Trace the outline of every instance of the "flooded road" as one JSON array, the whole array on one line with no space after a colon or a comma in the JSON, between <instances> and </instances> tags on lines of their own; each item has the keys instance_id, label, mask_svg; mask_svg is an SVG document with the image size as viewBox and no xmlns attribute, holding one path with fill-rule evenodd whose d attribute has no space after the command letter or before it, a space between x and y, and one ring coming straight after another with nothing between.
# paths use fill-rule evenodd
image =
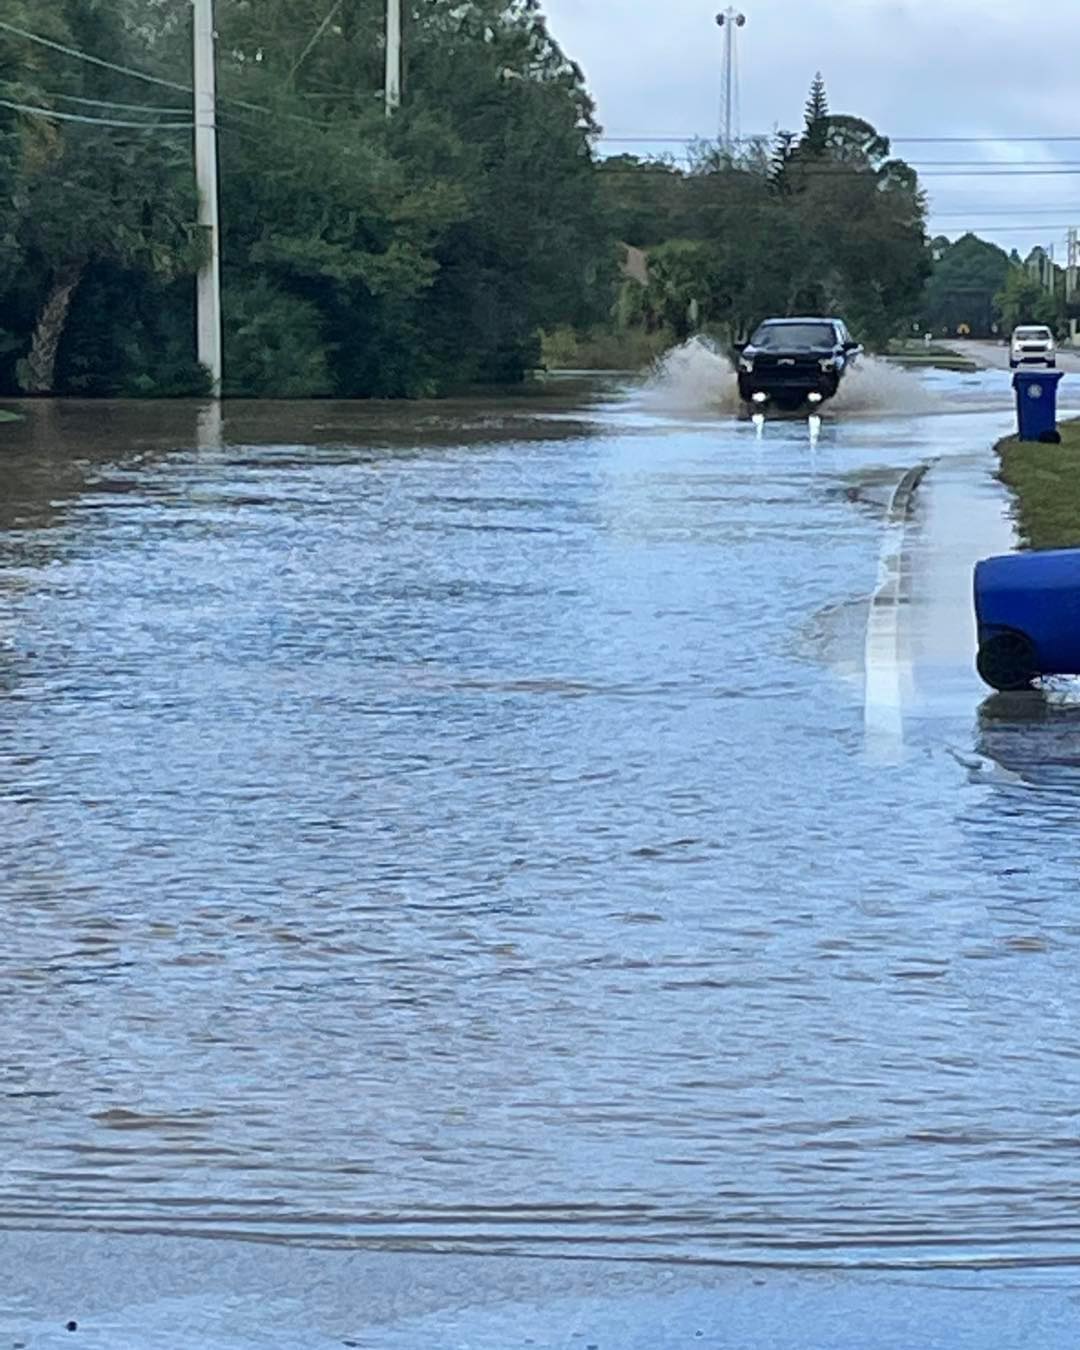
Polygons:
<instances>
[{"instance_id":1,"label":"flooded road","mask_svg":"<svg viewBox=\"0 0 1080 1350\"><path fill-rule=\"evenodd\" d=\"M31 405L25 424L0 427L0 797L5 1037L0 1066L0 1227L254 1237L300 1245L890 1269L1077 1260L1080 926L1071 901L1080 857L1080 725L1070 710L985 699L958 624L966 581L948 542L983 520L987 552L1008 545L988 447L1011 426L1007 377L938 375L822 419L752 425L710 408L707 388L567 384L539 399L431 406L253 405L227 409L223 424L183 405ZM868 620L891 556L900 570L892 636L868 642ZM888 515L905 472L937 460L901 521ZM869 689L892 689L885 723L869 709ZM961 587L950 610L935 579ZM885 644L899 667L873 671Z\"/></svg>"}]
</instances>

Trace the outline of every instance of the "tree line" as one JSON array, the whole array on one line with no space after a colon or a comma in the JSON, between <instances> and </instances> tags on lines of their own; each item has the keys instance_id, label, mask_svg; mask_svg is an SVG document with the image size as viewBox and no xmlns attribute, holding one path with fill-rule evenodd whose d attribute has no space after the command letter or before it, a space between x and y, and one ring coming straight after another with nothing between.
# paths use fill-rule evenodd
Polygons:
<instances>
[{"instance_id":1,"label":"tree line","mask_svg":"<svg viewBox=\"0 0 1080 1350\"><path fill-rule=\"evenodd\" d=\"M406 17L405 105L392 120L382 106L384 0L350 0L316 5L288 0L217 0L226 392L256 395L421 395L472 382L514 380L538 361L540 331L563 323L583 325L607 312L616 264L593 161L594 111L581 72L559 49L534 0L417 0ZM207 386L193 353L193 284L204 244L197 229L191 146L191 8L187 0L6 0L0 32L0 390L96 395L194 394Z\"/></svg>"},{"instance_id":2,"label":"tree line","mask_svg":"<svg viewBox=\"0 0 1080 1350\"><path fill-rule=\"evenodd\" d=\"M868 343L882 345L916 316L930 267L925 235L926 201L913 168L891 154L890 140L861 118L832 114L821 75L813 81L800 133L782 132L772 142L754 141L731 156L710 145L696 146L689 167L643 161L627 156L604 161L598 172L610 207L624 241L649 250L649 281L645 288L624 290L623 305L627 321L666 327L680 337L699 325L728 337L744 336L758 319L771 314L841 314Z\"/></svg>"},{"instance_id":3,"label":"tree line","mask_svg":"<svg viewBox=\"0 0 1080 1350\"><path fill-rule=\"evenodd\" d=\"M1009 252L968 232L956 241L936 237L931 244L933 270L923 302L922 315L927 331L943 336L967 334L978 337L1006 335L1018 324L1046 324L1060 337L1066 332L1069 318L1080 318L1080 307L1067 297L1066 274L1041 247L1033 249L1023 260L1015 250Z\"/></svg>"},{"instance_id":4,"label":"tree line","mask_svg":"<svg viewBox=\"0 0 1080 1350\"><path fill-rule=\"evenodd\" d=\"M838 312L873 346L923 320L939 275L925 230L926 202L915 173L867 121L831 114L822 78L814 80L801 131L741 146L732 156L705 142L692 147L688 163L597 156L598 124L582 71L560 48L535 0L415 0L406 7L404 105L388 120L382 104L384 0L217 0L226 393L257 396L424 396L469 385L517 381L541 361L541 334L557 331L679 339L700 328L735 339L769 313ZM192 169L191 7L185 0L6 0L0 25L0 393L165 396L203 393L208 379L194 357L194 276L203 255ZM648 252L645 280L619 274L627 244Z\"/></svg>"}]
</instances>

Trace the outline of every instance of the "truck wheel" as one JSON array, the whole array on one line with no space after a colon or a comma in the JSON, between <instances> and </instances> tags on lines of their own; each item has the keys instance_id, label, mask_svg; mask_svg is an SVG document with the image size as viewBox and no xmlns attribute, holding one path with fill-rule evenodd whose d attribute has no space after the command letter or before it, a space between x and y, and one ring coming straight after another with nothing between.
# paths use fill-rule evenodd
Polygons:
<instances>
[{"instance_id":1,"label":"truck wheel","mask_svg":"<svg viewBox=\"0 0 1080 1350\"><path fill-rule=\"evenodd\" d=\"M984 682L997 691L1004 692L1029 689L1039 674L1034 646L1026 635L1018 632L1000 632L989 638L980 645L976 663L977 671Z\"/></svg>"}]
</instances>

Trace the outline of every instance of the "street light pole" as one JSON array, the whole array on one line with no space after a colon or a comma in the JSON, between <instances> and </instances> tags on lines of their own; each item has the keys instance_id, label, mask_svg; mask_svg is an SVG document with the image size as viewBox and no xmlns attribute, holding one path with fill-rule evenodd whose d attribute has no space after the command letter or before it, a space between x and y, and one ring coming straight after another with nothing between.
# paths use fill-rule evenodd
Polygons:
<instances>
[{"instance_id":1,"label":"street light pole","mask_svg":"<svg viewBox=\"0 0 1080 1350\"><path fill-rule=\"evenodd\" d=\"M198 198L198 225L204 237L205 252L197 283L197 359L210 373L212 398L220 398L222 385L222 317L220 263L220 234L217 149L215 43L213 0L194 0L194 82L195 158Z\"/></svg>"},{"instance_id":2,"label":"street light pole","mask_svg":"<svg viewBox=\"0 0 1080 1350\"><path fill-rule=\"evenodd\" d=\"M391 116L400 106L401 98L402 56L402 0L387 0L386 29L385 101L387 117Z\"/></svg>"},{"instance_id":3,"label":"street light pole","mask_svg":"<svg viewBox=\"0 0 1080 1350\"><path fill-rule=\"evenodd\" d=\"M722 80L722 146L726 157L732 157L735 149L736 91L737 80L736 51L736 31L747 23L746 16L730 5L727 10L716 15L716 23L723 30L725 47Z\"/></svg>"}]
</instances>

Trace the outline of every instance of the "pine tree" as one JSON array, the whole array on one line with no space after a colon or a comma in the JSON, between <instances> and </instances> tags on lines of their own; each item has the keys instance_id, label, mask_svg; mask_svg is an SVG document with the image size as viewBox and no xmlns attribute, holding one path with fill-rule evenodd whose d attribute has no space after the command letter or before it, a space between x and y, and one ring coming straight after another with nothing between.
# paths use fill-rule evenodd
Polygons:
<instances>
[{"instance_id":1,"label":"pine tree","mask_svg":"<svg viewBox=\"0 0 1080 1350\"><path fill-rule=\"evenodd\" d=\"M825 153L829 121L829 103L822 74L818 71L812 83L805 110L805 130L801 144L802 154L812 157L823 157Z\"/></svg>"},{"instance_id":2,"label":"pine tree","mask_svg":"<svg viewBox=\"0 0 1080 1350\"><path fill-rule=\"evenodd\" d=\"M805 110L805 119L807 135L811 134L817 124L828 118L829 114L829 106L825 83L820 70L815 76L810 88Z\"/></svg>"}]
</instances>

